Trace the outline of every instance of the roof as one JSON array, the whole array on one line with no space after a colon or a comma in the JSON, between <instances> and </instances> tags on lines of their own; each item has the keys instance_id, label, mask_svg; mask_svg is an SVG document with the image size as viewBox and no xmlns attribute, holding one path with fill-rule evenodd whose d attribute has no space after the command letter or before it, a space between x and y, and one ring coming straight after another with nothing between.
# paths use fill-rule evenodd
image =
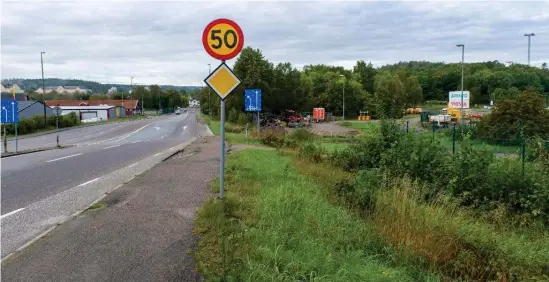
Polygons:
<instances>
[{"instance_id":1,"label":"roof","mask_svg":"<svg viewBox=\"0 0 549 282\"><path fill-rule=\"evenodd\" d=\"M104 105L102 106L58 106L63 110L103 110L110 109L116 106Z\"/></svg>"},{"instance_id":2,"label":"roof","mask_svg":"<svg viewBox=\"0 0 549 282\"><path fill-rule=\"evenodd\" d=\"M66 86L63 88L68 89L76 89L79 87L77 86Z\"/></svg>"},{"instance_id":3,"label":"roof","mask_svg":"<svg viewBox=\"0 0 549 282\"><path fill-rule=\"evenodd\" d=\"M4 100L12 100L13 97L11 92L2 92L1 95L1 99ZM15 96L15 100L21 101L25 101L27 100L27 96L23 93L16 93Z\"/></svg>"},{"instance_id":4,"label":"roof","mask_svg":"<svg viewBox=\"0 0 549 282\"><path fill-rule=\"evenodd\" d=\"M60 88L58 87L63 87L61 86L49 86L45 87L46 90L50 90Z\"/></svg>"},{"instance_id":5,"label":"roof","mask_svg":"<svg viewBox=\"0 0 549 282\"><path fill-rule=\"evenodd\" d=\"M39 101L18 101L18 112L20 112L25 109L36 103L43 105L43 103Z\"/></svg>"},{"instance_id":6,"label":"roof","mask_svg":"<svg viewBox=\"0 0 549 282\"><path fill-rule=\"evenodd\" d=\"M65 106L86 106L84 105L92 106L103 105L122 106L127 109L136 109L139 100L128 100L123 100L50 100L45 102L49 106L58 106L56 105Z\"/></svg>"}]
</instances>

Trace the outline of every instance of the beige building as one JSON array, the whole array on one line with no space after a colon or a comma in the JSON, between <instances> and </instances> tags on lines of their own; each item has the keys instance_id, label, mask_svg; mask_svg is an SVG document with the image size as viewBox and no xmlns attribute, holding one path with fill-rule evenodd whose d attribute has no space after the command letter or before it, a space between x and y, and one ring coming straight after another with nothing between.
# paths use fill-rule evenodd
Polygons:
<instances>
[{"instance_id":1,"label":"beige building","mask_svg":"<svg viewBox=\"0 0 549 282\"><path fill-rule=\"evenodd\" d=\"M0 84L0 92L3 93L11 93L12 91L12 87L14 87L15 88L15 92L16 94L20 94L24 92L17 84L9 85Z\"/></svg>"},{"instance_id":2,"label":"beige building","mask_svg":"<svg viewBox=\"0 0 549 282\"><path fill-rule=\"evenodd\" d=\"M65 94L86 93L90 92L90 90L84 87L78 86L64 86L66 87L60 86L49 86L47 87L46 88L45 93L50 93L54 91L58 93ZM35 91L38 93L43 93L43 92L42 88L39 88Z\"/></svg>"}]
</instances>

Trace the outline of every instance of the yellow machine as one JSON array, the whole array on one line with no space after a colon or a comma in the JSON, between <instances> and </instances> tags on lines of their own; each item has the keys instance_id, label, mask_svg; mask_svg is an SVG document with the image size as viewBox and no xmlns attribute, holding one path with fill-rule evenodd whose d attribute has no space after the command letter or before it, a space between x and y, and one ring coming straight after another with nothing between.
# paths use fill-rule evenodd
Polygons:
<instances>
[{"instance_id":1,"label":"yellow machine","mask_svg":"<svg viewBox=\"0 0 549 282\"><path fill-rule=\"evenodd\" d=\"M451 115L452 119L452 121L458 121L460 118L460 108L452 108L448 103L448 107L446 109L447 114ZM463 112L463 119L469 119L470 111L469 109L465 109L464 107Z\"/></svg>"},{"instance_id":2,"label":"yellow machine","mask_svg":"<svg viewBox=\"0 0 549 282\"><path fill-rule=\"evenodd\" d=\"M371 120L371 118L368 114L368 111L359 111L359 113L358 120L361 121L367 121Z\"/></svg>"}]
</instances>

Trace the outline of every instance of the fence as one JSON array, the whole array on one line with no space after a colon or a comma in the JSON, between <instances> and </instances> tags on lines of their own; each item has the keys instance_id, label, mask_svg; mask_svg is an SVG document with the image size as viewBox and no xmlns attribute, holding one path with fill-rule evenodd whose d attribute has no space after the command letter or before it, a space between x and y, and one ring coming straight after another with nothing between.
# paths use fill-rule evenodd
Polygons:
<instances>
[{"instance_id":1,"label":"fence","mask_svg":"<svg viewBox=\"0 0 549 282\"><path fill-rule=\"evenodd\" d=\"M430 124L431 137L433 141L439 141L450 150L451 150L452 154L456 154L456 148L466 137L473 146L480 146L487 145L494 149L497 156L510 155L515 155L519 157L522 163L522 175L524 176L525 163L527 162L527 153L529 144L531 143L529 139L525 137L523 124L520 121L515 129L517 135L513 138L506 139L484 138L478 136L475 124L466 124L460 125L455 123L441 127L435 122ZM545 150L549 150L549 140L541 140L542 146ZM409 121L406 121L406 132L409 132L410 128Z\"/></svg>"}]
</instances>

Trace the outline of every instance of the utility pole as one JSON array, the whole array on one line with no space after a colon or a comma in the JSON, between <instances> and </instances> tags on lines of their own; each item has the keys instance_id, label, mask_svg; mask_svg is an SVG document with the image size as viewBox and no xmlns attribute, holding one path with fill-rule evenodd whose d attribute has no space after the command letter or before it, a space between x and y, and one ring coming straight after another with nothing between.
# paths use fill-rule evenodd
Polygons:
<instances>
[{"instance_id":1,"label":"utility pole","mask_svg":"<svg viewBox=\"0 0 549 282\"><path fill-rule=\"evenodd\" d=\"M533 33L529 33L531 34L525 34L523 35L528 37L528 65L530 65L531 51L530 53L531 43L531 37L536 35Z\"/></svg>"},{"instance_id":2,"label":"utility pole","mask_svg":"<svg viewBox=\"0 0 549 282\"><path fill-rule=\"evenodd\" d=\"M346 80L344 75L341 75L339 76L344 78L343 93L342 100L343 98L343 115L342 119L344 122L345 118L345 91L344 93L345 88L345 84Z\"/></svg>"},{"instance_id":3,"label":"utility pole","mask_svg":"<svg viewBox=\"0 0 549 282\"><path fill-rule=\"evenodd\" d=\"M132 99L133 93L133 78L135 77L131 77L130 88L130 99ZM124 108L126 112L126 107L125 109L124 105L122 105Z\"/></svg>"},{"instance_id":4,"label":"utility pole","mask_svg":"<svg viewBox=\"0 0 549 282\"><path fill-rule=\"evenodd\" d=\"M461 100L460 115L460 120L459 118L460 125L463 121L463 107L464 83L464 44L458 44L457 47L461 47L462 51L461 70Z\"/></svg>"},{"instance_id":5,"label":"utility pole","mask_svg":"<svg viewBox=\"0 0 549 282\"><path fill-rule=\"evenodd\" d=\"M41 52L41 62L42 76L43 88L42 86L43 102L44 120L44 124L47 124L46 108L45 91L45 81L44 76L43 59L43 54L45 54L45 52Z\"/></svg>"},{"instance_id":6,"label":"utility pole","mask_svg":"<svg viewBox=\"0 0 549 282\"><path fill-rule=\"evenodd\" d=\"M211 102L210 87L208 87L208 94L209 98L208 102L209 108L209 114L211 120L212 117L211 106ZM209 68L209 76L211 73L211 64L208 64Z\"/></svg>"}]
</instances>

